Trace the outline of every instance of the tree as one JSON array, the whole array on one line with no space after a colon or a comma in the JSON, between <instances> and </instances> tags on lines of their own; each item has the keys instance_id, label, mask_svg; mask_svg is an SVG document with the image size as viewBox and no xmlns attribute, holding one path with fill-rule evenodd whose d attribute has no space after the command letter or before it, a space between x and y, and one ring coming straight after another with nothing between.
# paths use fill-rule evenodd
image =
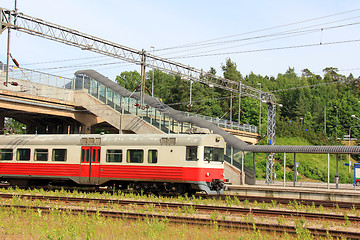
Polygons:
<instances>
[{"instance_id":1,"label":"tree","mask_svg":"<svg viewBox=\"0 0 360 240\"><path fill-rule=\"evenodd\" d=\"M240 72L237 69L236 63L232 62L230 58L229 58L227 59L226 60L226 64L221 67L223 71L223 74L224 78L238 82L242 80L242 76Z\"/></svg>"},{"instance_id":2,"label":"tree","mask_svg":"<svg viewBox=\"0 0 360 240\"><path fill-rule=\"evenodd\" d=\"M136 70L134 71L126 71L117 76L115 81L120 85L129 90L130 91L134 91L136 87L140 84L141 80L141 76Z\"/></svg>"},{"instance_id":3,"label":"tree","mask_svg":"<svg viewBox=\"0 0 360 240\"><path fill-rule=\"evenodd\" d=\"M303 69L302 72L302 76L306 78L306 79L310 77L314 76L314 75L310 70L306 68L307 69Z\"/></svg>"}]
</instances>

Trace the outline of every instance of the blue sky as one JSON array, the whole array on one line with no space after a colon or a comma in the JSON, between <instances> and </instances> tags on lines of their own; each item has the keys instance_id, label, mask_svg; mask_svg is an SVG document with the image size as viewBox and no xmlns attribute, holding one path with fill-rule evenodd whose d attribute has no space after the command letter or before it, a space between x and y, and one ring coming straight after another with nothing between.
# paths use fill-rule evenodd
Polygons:
<instances>
[{"instance_id":1,"label":"blue sky","mask_svg":"<svg viewBox=\"0 0 360 240\"><path fill-rule=\"evenodd\" d=\"M239 71L244 75L254 72L256 74L275 76L279 73L283 73L292 66L299 75L302 69L307 68L320 75L325 67L338 67L340 73L347 76L351 71L357 78L360 74L360 63L358 59L360 51L360 42L326 45L326 43L354 40L360 40L360 1L351 0L335 1L316 0L294 1L285 0L259 1L227 1L199 0L167 1L163 0L153 1L138 0L126 1L105 0L101 1L89 0L68 0L56 1L34 0L18 0L18 9L25 14L67 27L136 49L152 51L151 46L155 46L155 54L164 57L177 57L172 60L201 69L208 70L213 66L221 76L221 66L229 57L236 63ZM12 31L11 52L21 66L72 78L75 70L93 68L111 79L123 71L132 70L140 71L140 67L124 63L103 65L118 61L110 58L99 58L99 55L47 40ZM214 39L223 42L215 47L196 49L184 48L167 51L159 51L160 49ZM6 62L6 45L7 35L5 31L0 37L0 61ZM322 46L265 51L258 51L264 49L270 49L301 45L316 44L321 42ZM312 33L293 35L278 35L286 30L302 31L312 29ZM14 0L0 0L0 7L13 9ZM272 38L258 38L273 33ZM305 20L320 18L311 22ZM243 39L256 37L256 39L246 40ZM222 41L233 41L226 44ZM38 64L43 62L52 62L45 64ZM288 26L273 28L282 25ZM83 60L70 60L79 58ZM337 28L327 29L332 26ZM224 38L235 35L236 37Z\"/></svg>"}]
</instances>

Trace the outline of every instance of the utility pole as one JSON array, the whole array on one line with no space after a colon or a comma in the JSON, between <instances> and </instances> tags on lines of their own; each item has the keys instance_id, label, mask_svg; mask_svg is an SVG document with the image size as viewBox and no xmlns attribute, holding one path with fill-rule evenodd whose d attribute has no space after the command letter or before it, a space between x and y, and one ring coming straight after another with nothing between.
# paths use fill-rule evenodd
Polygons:
<instances>
[{"instance_id":1,"label":"utility pole","mask_svg":"<svg viewBox=\"0 0 360 240\"><path fill-rule=\"evenodd\" d=\"M10 56L10 45L11 29L12 28L8 27L8 31L7 48L7 56L6 73L6 80L5 85L7 88L9 81L9 72ZM14 25L15 23L16 16L17 10L17 0L15 0L14 11L15 9ZM9 13L9 23L11 23L11 13Z\"/></svg>"},{"instance_id":2,"label":"utility pole","mask_svg":"<svg viewBox=\"0 0 360 240\"><path fill-rule=\"evenodd\" d=\"M231 92L230 99L230 122L232 122L232 117L233 103L233 92Z\"/></svg>"},{"instance_id":3,"label":"utility pole","mask_svg":"<svg viewBox=\"0 0 360 240\"><path fill-rule=\"evenodd\" d=\"M326 105L325 103L324 112L324 130L325 136L327 136L326 131L327 126L326 119Z\"/></svg>"},{"instance_id":4,"label":"utility pole","mask_svg":"<svg viewBox=\"0 0 360 240\"><path fill-rule=\"evenodd\" d=\"M241 80L239 83L239 98L238 102L239 100L239 104L238 119L238 123L240 126L241 120Z\"/></svg>"},{"instance_id":5,"label":"utility pole","mask_svg":"<svg viewBox=\"0 0 360 240\"><path fill-rule=\"evenodd\" d=\"M8 31L7 48L7 56L6 73L6 79L5 84L6 88L8 86L9 78L9 68L10 60L9 62L10 58L10 43L11 29L12 28L8 27ZM9 14L9 22L11 22L11 14Z\"/></svg>"},{"instance_id":6,"label":"utility pole","mask_svg":"<svg viewBox=\"0 0 360 240\"><path fill-rule=\"evenodd\" d=\"M260 86L259 99L259 128L258 130L260 136L261 134L261 101L262 103L261 98L261 88L262 84L260 83L258 83L256 84Z\"/></svg>"},{"instance_id":7,"label":"utility pole","mask_svg":"<svg viewBox=\"0 0 360 240\"><path fill-rule=\"evenodd\" d=\"M156 69L151 70L153 71L152 74L152 87L151 92L153 98L154 95L154 70ZM153 49L153 54L154 56L155 47L153 46L150 47Z\"/></svg>"},{"instance_id":8,"label":"utility pole","mask_svg":"<svg viewBox=\"0 0 360 240\"><path fill-rule=\"evenodd\" d=\"M145 100L145 87L146 89L145 82L146 78L145 77L145 73L146 75L145 69L146 53L144 49L142 50L141 63L141 83L140 90L141 88L140 97L140 107L143 108L145 107L144 98Z\"/></svg>"}]
</instances>

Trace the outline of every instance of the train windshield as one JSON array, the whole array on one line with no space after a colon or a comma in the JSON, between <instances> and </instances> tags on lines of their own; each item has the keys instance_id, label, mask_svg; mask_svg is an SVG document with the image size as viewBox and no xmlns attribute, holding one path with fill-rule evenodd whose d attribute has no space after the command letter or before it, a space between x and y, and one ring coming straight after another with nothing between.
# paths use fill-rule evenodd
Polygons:
<instances>
[{"instance_id":1,"label":"train windshield","mask_svg":"<svg viewBox=\"0 0 360 240\"><path fill-rule=\"evenodd\" d=\"M204 150L204 161L212 161L223 162L224 160L224 149L222 148L209 147L205 147Z\"/></svg>"}]
</instances>

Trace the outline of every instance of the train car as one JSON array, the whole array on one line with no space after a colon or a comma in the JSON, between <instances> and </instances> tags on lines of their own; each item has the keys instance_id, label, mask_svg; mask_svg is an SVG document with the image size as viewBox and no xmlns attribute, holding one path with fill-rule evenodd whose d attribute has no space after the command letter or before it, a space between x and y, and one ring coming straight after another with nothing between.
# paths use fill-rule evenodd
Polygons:
<instances>
[{"instance_id":1,"label":"train car","mask_svg":"<svg viewBox=\"0 0 360 240\"><path fill-rule=\"evenodd\" d=\"M216 134L91 134L87 135L79 134L65 135L59 134L53 135L48 134L44 135L0 135L0 178L12 185L22 186L49 185L68 185L106 187L120 189L130 189L141 190L145 192L157 192L180 193L202 191L208 194L218 194L222 192L224 187L224 153L225 143L223 138Z\"/></svg>"}]
</instances>

